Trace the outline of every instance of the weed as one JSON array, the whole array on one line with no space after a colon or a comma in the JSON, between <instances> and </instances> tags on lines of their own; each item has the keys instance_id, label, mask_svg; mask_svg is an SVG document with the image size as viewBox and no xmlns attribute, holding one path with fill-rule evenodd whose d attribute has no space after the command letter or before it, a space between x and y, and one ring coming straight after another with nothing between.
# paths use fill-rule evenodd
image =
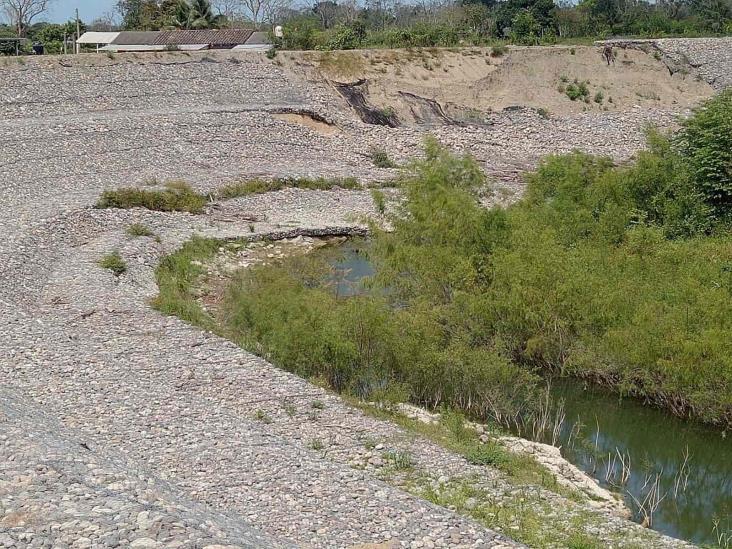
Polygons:
<instances>
[{"instance_id":1,"label":"weed","mask_svg":"<svg viewBox=\"0 0 732 549\"><path fill-rule=\"evenodd\" d=\"M491 47L491 56L494 57L500 57L504 55L508 52L508 47L502 44L498 44Z\"/></svg>"},{"instance_id":2,"label":"weed","mask_svg":"<svg viewBox=\"0 0 732 549\"><path fill-rule=\"evenodd\" d=\"M598 104L602 104L604 99L604 95L602 91L598 90L595 95L594 98L594 102Z\"/></svg>"},{"instance_id":3,"label":"weed","mask_svg":"<svg viewBox=\"0 0 732 549\"><path fill-rule=\"evenodd\" d=\"M99 262L99 266L105 269L109 269L115 276L119 277L127 271L127 266L125 262L117 251L115 251L104 256Z\"/></svg>"},{"instance_id":4,"label":"weed","mask_svg":"<svg viewBox=\"0 0 732 549\"><path fill-rule=\"evenodd\" d=\"M309 446L312 450L318 451L322 451L325 447L325 443L319 438L315 438L310 441Z\"/></svg>"},{"instance_id":5,"label":"weed","mask_svg":"<svg viewBox=\"0 0 732 549\"><path fill-rule=\"evenodd\" d=\"M153 236L154 233L146 225L139 223L134 223L127 228L127 234L134 237L144 237Z\"/></svg>"},{"instance_id":6,"label":"weed","mask_svg":"<svg viewBox=\"0 0 732 549\"><path fill-rule=\"evenodd\" d=\"M314 400L311 404L311 407L314 409L321 410L325 409L325 405L322 401L318 400Z\"/></svg>"},{"instance_id":7,"label":"weed","mask_svg":"<svg viewBox=\"0 0 732 549\"><path fill-rule=\"evenodd\" d=\"M269 180L257 179L232 183L220 188L212 193L211 197L216 199L225 200L256 194L261 194L281 190L285 188L296 188L312 190L329 190L338 188L347 189L355 189L360 188L359 182L354 178L317 178L294 177Z\"/></svg>"},{"instance_id":8,"label":"weed","mask_svg":"<svg viewBox=\"0 0 732 549\"><path fill-rule=\"evenodd\" d=\"M271 60L275 59L277 55L277 51L275 47L271 47L267 50L266 55L266 57Z\"/></svg>"},{"instance_id":9,"label":"weed","mask_svg":"<svg viewBox=\"0 0 732 549\"><path fill-rule=\"evenodd\" d=\"M104 192L96 204L96 208L117 208L126 209L138 207L159 211L182 211L192 213L202 213L207 200L205 196L195 192L186 183L174 182L165 190L153 191L136 188L123 188Z\"/></svg>"},{"instance_id":10,"label":"weed","mask_svg":"<svg viewBox=\"0 0 732 549\"><path fill-rule=\"evenodd\" d=\"M286 414L290 417L294 417L296 414L296 407L290 402L283 402L282 406Z\"/></svg>"},{"instance_id":11,"label":"weed","mask_svg":"<svg viewBox=\"0 0 732 549\"><path fill-rule=\"evenodd\" d=\"M372 148L370 154L371 159L374 165L379 168L396 168L397 166L391 159L385 150L376 148Z\"/></svg>"},{"instance_id":12,"label":"weed","mask_svg":"<svg viewBox=\"0 0 732 549\"><path fill-rule=\"evenodd\" d=\"M253 416L255 420L268 424L272 423L272 418L264 411L260 409L259 409L255 411L254 416Z\"/></svg>"},{"instance_id":13,"label":"weed","mask_svg":"<svg viewBox=\"0 0 732 549\"><path fill-rule=\"evenodd\" d=\"M386 452L384 458L397 470L406 470L414 468L414 460L411 454L405 450L398 450L394 451Z\"/></svg>"},{"instance_id":14,"label":"weed","mask_svg":"<svg viewBox=\"0 0 732 549\"><path fill-rule=\"evenodd\" d=\"M538 108L536 112L541 117L545 119L549 119L551 114L549 110L545 108Z\"/></svg>"}]
</instances>

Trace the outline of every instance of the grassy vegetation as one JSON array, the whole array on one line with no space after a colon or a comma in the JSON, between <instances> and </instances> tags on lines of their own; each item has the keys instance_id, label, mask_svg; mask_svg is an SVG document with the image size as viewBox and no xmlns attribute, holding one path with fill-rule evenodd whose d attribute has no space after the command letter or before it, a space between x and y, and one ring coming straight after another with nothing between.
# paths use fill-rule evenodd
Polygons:
<instances>
[{"instance_id":1,"label":"grassy vegetation","mask_svg":"<svg viewBox=\"0 0 732 549\"><path fill-rule=\"evenodd\" d=\"M138 207L159 211L176 211L187 212L195 214L202 213L208 197L194 191L186 183L176 183L163 190L150 190L134 188L123 188L104 192L96 205L97 208L119 208L126 209Z\"/></svg>"},{"instance_id":2,"label":"grassy vegetation","mask_svg":"<svg viewBox=\"0 0 732 549\"><path fill-rule=\"evenodd\" d=\"M134 237L142 237L153 236L154 234L150 228L143 224L139 223L134 223L127 228L127 234Z\"/></svg>"},{"instance_id":3,"label":"grassy vegetation","mask_svg":"<svg viewBox=\"0 0 732 549\"><path fill-rule=\"evenodd\" d=\"M115 276L119 277L127 271L127 265L118 252L114 251L104 256L99 262L99 266L105 269L109 269Z\"/></svg>"},{"instance_id":4,"label":"grassy vegetation","mask_svg":"<svg viewBox=\"0 0 732 549\"><path fill-rule=\"evenodd\" d=\"M154 307L164 313L176 316L184 320L207 329L215 329L215 324L212 319L194 298L193 291L196 282L205 271L200 262L212 258L223 243L218 241L195 236L176 252L165 257L161 262L156 271L156 278L159 289L159 293L152 303Z\"/></svg>"},{"instance_id":5,"label":"grassy vegetation","mask_svg":"<svg viewBox=\"0 0 732 549\"><path fill-rule=\"evenodd\" d=\"M663 406L677 414L723 425L732 425L732 242L729 209L729 166L721 165L713 152L732 135L732 91L710 100L672 139L650 134L648 151L639 154L634 164L618 168L610 160L577 153L546 158L528 180L526 197L508 209L483 210L475 199L485 177L474 159L454 156L430 142L424 160L414 163L401 180L405 200L389 219L394 231L385 233L374 226L371 256L379 274L370 282L373 292L348 298L338 297L327 283L330 266L316 258L301 257L239 273L231 283L220 322L228 337L286 369L308 378L321 377L332 389L368 400L406 400L428 407L444 406L502 423L530 420L537 409L541 373L580 376ZM185 289L200 268L182 261L190 251L213 253L217 245L195 240L160 267L161 309L201 322L200 309L187 309ZM474 462L491 461L496 456L475 454Z\"/></svg>"},{"instance_id":6,"label":"grassy vegetation","mask_svg":"<svg viewBox=\"0 0 732 549\"><path fill-rule=\"evenodd\" d=\"M379 168L396 168L397 164L390 158L387 152L382 149L373 148L370 153L371 159L374 165Z\"/></svg>"},{"instance_id":7,"label":"grassy vegetation","mask_svg":"<svg viewBox=\"0 0 732 549\"><path fill-rule=\"evenodd\" d=\"M233 183L222 187L212 194L214 198L223 200L281 190L285 188L294 188L314 190L330 190L338 188L345 189L357 189L362 187L356 178L312 178L300 177L298 178L284 178L268 180L257 179Z\"/></svg>"},{"instance_id":8,"label":"grassy vegetation","mask_svg":"<svg viewBox=\"0 0 732 549\"><path fill-rule=\"evenodd\" d=\"M343 178L323 178L293 177L292 178L258 179L236 182L222 187L211 193L197 193L187 183L178 181L166 182L164 190L151 190L135 188L123 188L104 192L96 204L96 208L119 208L126 209L138 207L156 211L178 211L199 214L203 212L206 204L212 200L225 200L255 194L260 194L290 188L308 189L312 190L353 189L362 188L357 179L349 177ZM151 184L159 184L154 179Z\"/></svg>"}]
</instances>

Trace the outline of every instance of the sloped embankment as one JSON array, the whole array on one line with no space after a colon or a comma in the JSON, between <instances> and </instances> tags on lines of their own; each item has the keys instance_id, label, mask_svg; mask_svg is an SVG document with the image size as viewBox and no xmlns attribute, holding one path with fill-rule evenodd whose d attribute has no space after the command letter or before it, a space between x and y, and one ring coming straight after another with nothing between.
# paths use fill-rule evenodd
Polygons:
<instances>
[{"instance_id":1,"label":"sloped embankment","mask_svg":"<svg viewBox=\"0 0 732 549\"><path fill-rule=\"evenodd\" d=\"M685 110L712 94L714 89L696 69L691 60L677 55L679 65L687 59L686 68L670 72L663 55L657 53L661 47L670 49L675 43L662 41L662 45L643 49L618 43L615 63L609 65L603 60L601 47L563 46L531 48L511 47L504 53L487 48L396 50L372 50L297 54L294 58L302 58L317 67L324 77L334 82L337 89L357 86L375 112L390 112L405 124L448 124L458 122L480 122L484 114L509 108L526 107L557 115L587 113L622 112L638 108ZM732 63L723 55L717 59L717 74L729 74ZM572 98L572 87L581 88L579 95ZM719 77L710 82L719 85Z\"/></svg>"}]
</instances>

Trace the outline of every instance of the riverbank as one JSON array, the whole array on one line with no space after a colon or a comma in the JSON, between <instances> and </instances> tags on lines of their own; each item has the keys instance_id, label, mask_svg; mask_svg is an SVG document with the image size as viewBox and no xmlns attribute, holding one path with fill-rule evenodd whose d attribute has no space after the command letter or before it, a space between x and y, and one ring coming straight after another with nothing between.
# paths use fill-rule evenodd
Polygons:
<instances>
[{"instance_id":1,"label":"riverbank","mask_svg":"<svg viewBox=\"0 0 732 549\"><path fill-rule=\"evenodd\" d=\"M567 543L585 543L587 547L629 546L620 542L619 531L633 530L621 517L628 513L616 496L600 488L595 480L580 472L561 457L556 449L506 436L487 427L477 432L475 424L468 424L465 431L427 412L408 407L386 408L352 400L353 404L376 417L395 422L415 435L428 438L463 460L463 466L446 475L444 465L431 460L425 464L413 444L388 446L367 440L363 449L342 456L352 467L376 472L382 479L443 505L451 506L495 529L506 532L530 545L544 547L563 546ZM226 298L226 285L237 271L307 253L313 250L323 250L330 256L338 252L322 248L327 243L300 233L291 239L250 242L245 238L227 242L214 242L198 249L214 250L207 257L193 256L184 248L181 253L200 268L189 286L188 300L214 318L221 313L221 304ZM310 439L310 446L329 456L331 440L324 432ZM518 453L514 459L495 449L496 441ZM502 478L507 488L495 491L496 478ZM493 486L489 489L484 476L490 471ZM214 327L226 334L226 327L214 320ZM343 242L342 238L328 239L331 245ZM642 543L655 543L649 538Z\"/></svg>"}]
</instances>

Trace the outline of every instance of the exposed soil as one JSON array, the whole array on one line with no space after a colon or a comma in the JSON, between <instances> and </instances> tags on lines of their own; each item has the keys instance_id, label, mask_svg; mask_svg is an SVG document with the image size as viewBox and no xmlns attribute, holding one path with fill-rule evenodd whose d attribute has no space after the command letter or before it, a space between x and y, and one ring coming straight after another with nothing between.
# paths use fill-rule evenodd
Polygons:
<instances>
[{"instance_id":1,"label":"exposed soil","mask_svg":"<svg viewBox=\"0 0 732 549\"><path fill-rule=\"evenodd\" d=\"M454 120L479 122L482 113L519 106L541 109L549 114L566 115L584 112L625 111L640 107L685 110L714 93L711 86L684 69L672 73L660 56L634 49L616 49L616 62L608 66L602 58L600 48L587 46L539 48L510 47L508 54L495 58L489 48L396 50L364 50L321 54L312 52L284 53L284 58L294 65L311 64L330 80L341 82L362 80L367 83L365 97L377 110L391 109L400 120L415 123L448 123ZM586 83L589 93L585 98L571 100L563 90L576 81ZM424 105L437 104L444 116L424 116L424 108L415 108L415 100Z\"/></svg>"}]
</instances>

